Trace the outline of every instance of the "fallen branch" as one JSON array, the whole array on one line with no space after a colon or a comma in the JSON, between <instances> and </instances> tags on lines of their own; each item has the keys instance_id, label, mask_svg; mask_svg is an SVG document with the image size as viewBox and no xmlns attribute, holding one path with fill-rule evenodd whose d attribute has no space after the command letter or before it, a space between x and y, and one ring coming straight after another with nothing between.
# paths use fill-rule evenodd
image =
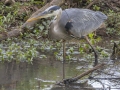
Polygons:
<instances>
[{"instance_id":1,"label":"fallen branch","mask_svg":"<svg viewBox=\"0 0 120 90\"><path fill-rule=\"evenodd\" d=\"M95 0L89 4L86 8L88 9L89 8L94 4L100 0Z\"/></svg>"},{"instance_id":2,"label":"fallen branch","mask_svg":"<svg viewBox=\"0 0 120 90\"><path fill-rule=\"evenodd\" d=\"M0 36L0 41L5 40L9 38L16 37L20 35L23 31L22 29L14 29L14 30L7 32L1 33Z\"/></svg>"},{"instance_id":3,"label":"fallen branch","mask_svg":"<svg viewBox=\"0 0 120 90\"><path fill-rule=\"evenodd\" d=\"M16 37L20 35L22 33L24 33L24 28L29 28L33 27L35 23L39 21L40 20L35 20L37 21L29 22L25 22L20 28L16 29L13 30L8 32L0 33L0 41L5 40L8 38ZM64 0L53 0L49 3L48 3L44 6L38 10L34 13L32 15L30 18L35 16L33 15L35 15L43 11L47 8L52 5L58 5L59 6L64 3ZM12 1L10 0L5 0L8 1ZM13 1L15 0L11 0Z\"/></svg>"},{"instance_id":4,"label":"fallen branch","mask_svg":"<svg viewBox=\"0 0 120 90\"><path fill-rule=\"evenodd\" d=\"M5 3L4 4L8 6L14 4L15 2L15 0L5 0Z\"/></svg>"},{"instance_id":5,"label":"fallen branch","mask_svg":"<svg viewBox=\"0 0 120 90\"><path fill-rule=\"evenodd\" d=\"M83 77L87 75L100 68L103 67L104 64L102 63L103 64L99 64L94 67L91 69L81 74L80 75L73 78L65 79L64 80L59 82L58 84L57 82L57 85L68 84L70 84L77 81Z\"/></svg>"},{"instance_id":6,"label":"fallen branch","mask_svg":"<svg viewBox=\"0 0 120 90\"><path fill-rule=\"evenodd\" d=\"M39 13L40 13L46 9L47 8L51 6L52 5L58 5L59 6L64 3L64 0L53 0L49 3L48 3L44 6L31 15L31 17L29 19L32 17L33 17ZM36 21L29 22L25 22L22 26L22 28L30 28L34 26L34 24L38 22L40 20L34 20Z\"/></svg>"}]
</instances>

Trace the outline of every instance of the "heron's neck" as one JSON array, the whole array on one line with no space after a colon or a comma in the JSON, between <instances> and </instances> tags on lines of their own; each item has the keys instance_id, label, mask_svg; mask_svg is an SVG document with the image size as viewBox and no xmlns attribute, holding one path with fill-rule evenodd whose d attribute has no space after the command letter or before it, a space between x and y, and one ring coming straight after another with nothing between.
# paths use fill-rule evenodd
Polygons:
<instances>
[{"instance_id":1,"label":"heron's neck","mask_svg":"<svg viewBox=\"0 0 120 90\"><path fill-rule=\"evenodd\" d=\"M58 13L55 18L56 18L56 22L59 22L60 19L62 14L62 9L60 9Z\"/></svg>"}]
</instances>

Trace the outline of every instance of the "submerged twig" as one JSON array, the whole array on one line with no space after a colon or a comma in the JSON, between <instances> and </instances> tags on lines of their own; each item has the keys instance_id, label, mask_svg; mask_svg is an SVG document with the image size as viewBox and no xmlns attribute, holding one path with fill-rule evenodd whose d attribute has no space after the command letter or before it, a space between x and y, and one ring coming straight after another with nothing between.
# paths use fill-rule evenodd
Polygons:
<instances>
[{"instance_id":1,"label":"submerged twig","mask_svg":"<svg viewBox=\"0 0 120 90\"><path fill-rule=\"evenodd\" d=\"M102 63L103 64L99 64L94 67L91 69L83 73L78 76L72 78L66 79L64 79L64 80L57 83L57 85L67 84L71 84L71 83L75 82L85 76L98 69L102 67L103 67L104 64Z\"/></svg>"},{"instance_id":2,"label":"submerged twig","mask_svg":"<svg viewBox=\"0 0 120 90\"><path fill-rule=\"evenodd\" d=\"M114 42L113 51L110 57L110 59L114 60L117 59L115 58L120 59L120 47L119 46L120 44L118 44Z\"/></svg>"}]
</instances>

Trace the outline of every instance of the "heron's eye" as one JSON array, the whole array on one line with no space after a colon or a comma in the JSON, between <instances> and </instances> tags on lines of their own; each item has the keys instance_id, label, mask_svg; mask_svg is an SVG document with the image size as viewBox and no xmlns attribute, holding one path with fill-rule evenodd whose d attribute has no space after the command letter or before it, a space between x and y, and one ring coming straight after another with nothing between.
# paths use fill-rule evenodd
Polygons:
<instances>
[{"instance_id":1,"label":"heron's eye","mask_svg":"<svg viewBox=\"0 0 120 90\"><path fill-rule=\"evenodd\" d=\"M53 10L48 11L51 13L53 13Z\"/></svg>"}]
</instances>

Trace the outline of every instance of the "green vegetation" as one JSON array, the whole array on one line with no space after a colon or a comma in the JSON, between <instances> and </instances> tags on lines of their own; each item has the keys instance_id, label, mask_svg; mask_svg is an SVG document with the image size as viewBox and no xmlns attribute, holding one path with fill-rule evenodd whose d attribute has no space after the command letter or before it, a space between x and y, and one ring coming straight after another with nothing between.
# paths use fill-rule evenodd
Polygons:
<instances>
[{"instance_id":1,"label":"green vegetation","mask_svg":"<svg viewBox=\"0 0 120 90\"><path fill-rule=\"evenodd\" d=\"M107 29L107 33L111 35L120 35L120 12L116 13L113 11L109 10L108 16L107 25L108 26Z\"/></svg>"},{"instance_id":2,"label":"green vegetation","mask_svg":"<svg viewBox=\"0 0 120 90\"><path fill-rule=\"evenodd\" d=\"M61 49L62 44L61 41L57 42L53 42L47 39L48 35L47 36L49 24L51 19L47 20L42 19L39 23L35 25L36 26L29 31L31 32L27 32L27 30L23 35L22 33L19 37L15 37L5 40L1 41L0 46L0 61L9 61L9 62L13 60L18 61L16 62L25 61L31 63L32 63L34 57L44 58L48 57L44 54L40 54L39 51L40 50L44 52L45 50L52 51L55 49L55 51L53 52L57 59L62 59L62 52L61 54L62 48ZM33 5L37 6L39 8L45 4L41 1L36 1L32 0L32 1L28 3L29 2L24 3L16 2L14 5L10 6L6 6L2 3L0 3L0 33L8 32L12 30L12 28L20 27L27 19L32 14L34 10L34 6L31 5ZM116 36L119 35L120 35L120 13L115 13L114 11L110 10L106 11L104 11L108 16L108 20L106 21L107 29L107 34ZM84 45L83 43L78 47L78 51L81 55L82 54L88 58L93 58L92 54L91 53L90 48L84 41ZM68 53L66 57L68 60L74 58L73 53L74 55L75 47L70 46L67 50ZM94 38L94 33L90 33L92 34L89 34L90 42L91 40L92 44L97 45L98 42L102 40L101 39L99 36L96 38ZM101 57L107 57L109 56L108 52L100 47L97 47L97 51L98 50ZM100 6L96 5L93 5L92 9L95 10L101 10ZM91 2L91 0L88 0L87 4ZM89 52L89 57L88 55ZM83 42L82 40L81 42ZM81 0L80 1L81 3Z\"/></svg>"},{"instance_id":3,"label":"green vegetation","mask_svg":"<svg viewBox=\"0 0 120 90\"><path fill-rule=\"evenodd\" d=\"M0 61L10 61L14 60L18 62L22 61L26 61L31 63L34 57L37 57L38 52L37 51L37 46L41 45L39 44L41 43L34 38L35 37L39 36L38 33L41 33L42 29L43 28L39 27L41 30L41 31L36 29L35 31L34 29L34 33L36 34L29 33L25 33L20 36L16 38L15 37L13 38L2 41L1 40L0 47L0 59L1 57ZM12 6L6 6L2 3L0 3L0 31L1 33L11 31L9 30L13 30L11 29L15 27L20 27L25 21L29 16L27 16L31 13L33 13L29 10L27 13L26 9L28 8L30 9L31 3L23 3L25 4L18 2L17 4L17 2Z\"/></svg>"}]
</instances>

